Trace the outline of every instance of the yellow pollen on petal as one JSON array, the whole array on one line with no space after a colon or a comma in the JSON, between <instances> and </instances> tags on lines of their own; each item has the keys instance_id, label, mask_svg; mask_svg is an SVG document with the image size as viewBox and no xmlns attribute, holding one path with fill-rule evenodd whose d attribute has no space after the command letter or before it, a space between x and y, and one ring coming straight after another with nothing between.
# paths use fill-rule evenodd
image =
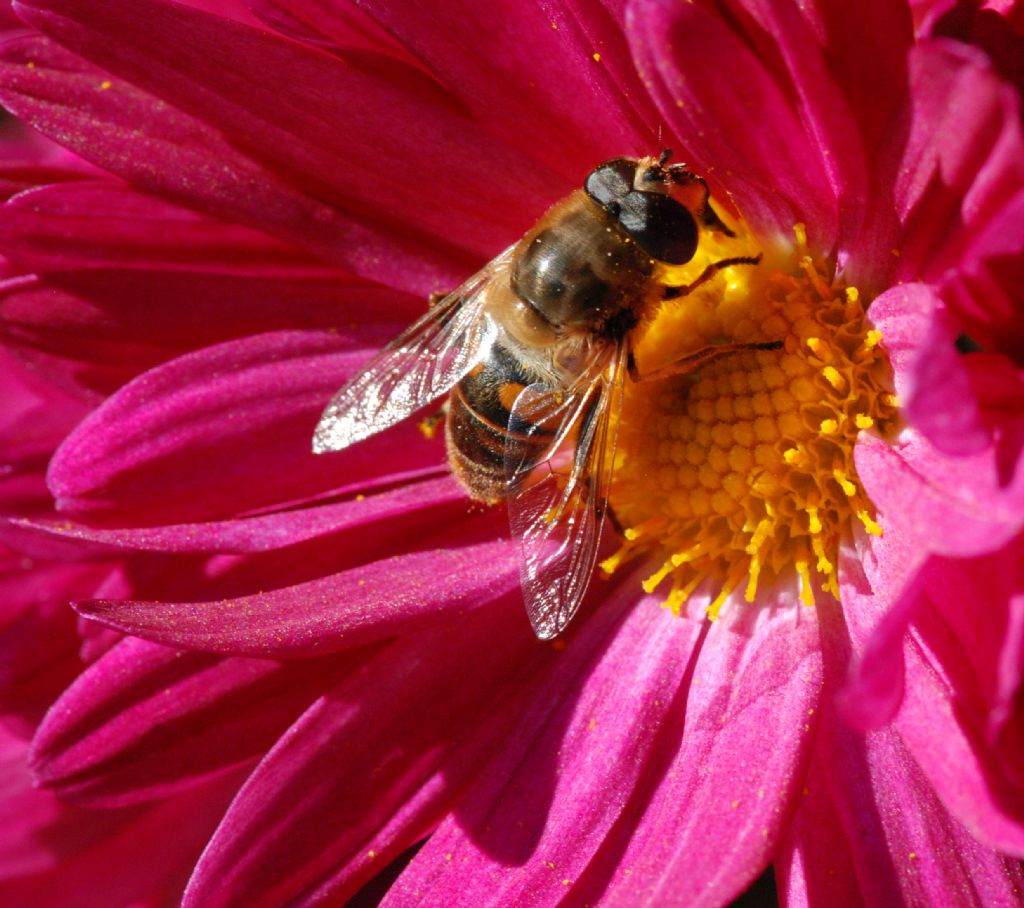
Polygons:
<instances>
[{"instance_id":1,"label":"yellow pollen on petal","mask_svg":"<svg viewBox=\"0 0 1024 908\"><path fill-rule=\"evenodd\" d=\"M898 415L884 339L870 323L862 293L835 281L828 263L808 253L806 228L794 226L795 245L788 251L767 253L759 264L730 266L692 292L667 302L636 328L634 350L640 376L658 371L693 353L718 346L727 349L692 372L626 384L616 439L615 468L609 503L624 536L620 549L600 564L608 575L637 558L650 566L641 583L647 594L664 589L662 606L679 615L691 600L713 621L735 602L755 604L761 592L789 584L797 601L812 607L817 593L838 597L839 548L857 525L875 536L883 531L857 475L852 452L859 434L867 429L884 437L898 430ZM711 262L762 252L741 222L727 221L738 236L702 235L699 254L688 265L663 267L656 275L668 287L689 285ZM777 349L735 347L778 343Z\"/></svg>"}]
</instances>

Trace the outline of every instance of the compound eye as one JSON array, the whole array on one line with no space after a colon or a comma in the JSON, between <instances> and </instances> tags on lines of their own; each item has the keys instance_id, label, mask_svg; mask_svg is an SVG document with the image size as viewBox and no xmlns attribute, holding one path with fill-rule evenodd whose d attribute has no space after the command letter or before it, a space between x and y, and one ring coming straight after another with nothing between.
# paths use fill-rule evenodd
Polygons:
<instances>
[{"instance_id":1,"label":"compound eye","mask_svg":"<svg viewBox=\"0 0 1024 908\"><path fill-rule=\"evenodd\" d=\"M601 164L588 175L584 184L584 189L593 200L604 207L622 199L633 187L637 164L635 160L624 158L618 158Z\"/></svg>"},{"instance_id":2,"label":"compound eye","mask_svg":"<svg viewBox=\"0 0 1024 908\"><path fill-rule=\"evenodd\" d=\"M689 210L674 199L660 193L631 191L620 200L620 209L617 215L618 221L629 236L653 258L671 264L684 264L692 259L697 249L698 235L697 223Z\"/></svg>"}]
</instances>

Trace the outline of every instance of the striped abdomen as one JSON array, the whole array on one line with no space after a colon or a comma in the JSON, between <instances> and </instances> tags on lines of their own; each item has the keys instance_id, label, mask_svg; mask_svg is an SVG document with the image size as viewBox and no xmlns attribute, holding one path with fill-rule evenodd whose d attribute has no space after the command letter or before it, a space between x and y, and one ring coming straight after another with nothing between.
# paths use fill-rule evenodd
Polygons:
<instances>
[{"instance_id":1,"label":"striped abdomen","mask_svg":"<svg viewBox=\"0 0 1024 908\"><path fill-rule=\"evenodd\" d=\"M466 376L453 390L450 397L446 426L448 457L454 474L470 495L479 500L491 503L508 497L514 490L508 483L506 457L510 455L514 463L536 464L546 453L554 432L533 425L528 434L511 430L509 426L512 406L523 388L539 380L518 359L497 343L486 359Z\"/></svg>"}]
</instances>

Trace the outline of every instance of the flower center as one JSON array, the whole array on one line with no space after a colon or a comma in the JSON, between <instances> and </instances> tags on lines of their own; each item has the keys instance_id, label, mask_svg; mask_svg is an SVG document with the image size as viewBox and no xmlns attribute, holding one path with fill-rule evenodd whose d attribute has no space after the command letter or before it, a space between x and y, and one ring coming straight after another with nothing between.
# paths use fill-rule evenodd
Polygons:
<instances>
[{"instance_id":1,"label":"flower center","mask_svg":"<svg viewBox=\"0 0 1024 908\"><path fill-rule=\"evenodd\" d=\"M796 227L796 248L758 266L735 266L678 301L666 303L650 323L639 327L636 355L641 375L707 346L782 341L780 349L743 350L721 355L696 371L662 380L627 382L618 434L615 475L610 495L612 511L626 538L618 551L601 565L608 574L638 555L653 556L660 565L642 584L647 593L668 584L666 605L678 613L691 594L707 580L714 596L706 612L712 620L740 584L747 601L754 601L758 589L782 582L797 582L803 603L813 605L816 587L838 598L836 567L840 543L858 520L869 533L881 534L874 511L856 475L852 453L858 433L869 428L887 434L897 425L888 361L856 288L830 283L825 267L807 254L802 226ZM735 239L727 251L711 244L704 260L662 274L665 284L685 284L710 261L737 255Z\"/></svg>"}]
</instances>

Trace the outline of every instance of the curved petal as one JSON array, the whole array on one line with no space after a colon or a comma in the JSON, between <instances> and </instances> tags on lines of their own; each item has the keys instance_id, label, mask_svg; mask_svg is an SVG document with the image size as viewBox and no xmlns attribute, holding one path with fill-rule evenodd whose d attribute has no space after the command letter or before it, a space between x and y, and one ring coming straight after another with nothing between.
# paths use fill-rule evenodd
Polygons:
<instances>
[{"instance_id":1,"label":"curved petal","mask_svg":"<svg viewBox=\"0 0 1024 908\"><path fill-rule=\"evenodd\" d=\"M731 30L720 15L701 6L661 0L632 0L628 8L628 34L639 69L647 81L663 116L697 166L724 187L758 237L787 242L795 223L806 223L812 249L828 252L836 242L838 229L836 199L824 169L821 152L813 145L781 88L738 35Z\"/></svg>"},{"instance_id":2,"label":"curved petal","mask_svg":"<svg viewBox=\"0 0 1024 908\"><path fill-rule=\"evenodd\" d=\"M439 441L430 442L412 425L406 425L335 456L316 457L310 450L313 431L323 407L335 389L364 362L367 355L336 335L318 332L278 332L226 343L184 356L139 377L105 402L71 434L51 460L49 482L60 509L123 526L214 519L296 499L391 472L439 463L444 455Z\"/></svg>"},{"instance_id":3,"label":"curved petal","mask_svg":"<svg viewBox=\"0 0 1024 908\"><path fill-rule=\"evenodd\" d=\"M162 0L137 0L133 15L125 17L120 0L26 0L18 3L18 14L32 25L101 66L209 124L283 177L336 206L398 233L423 233L438 247L450 242L486 260L514 241L537 214L564 193L566 184L533 158L487 136L472 121L433 95L401 82L405 64L395 61L393 71L371 72L265 32ZM515 174L515 179L495 179L496 174Z\"/></svg>"},{"instance_id":4,"label":"curved petal","mask_svg":"<svg viewBox=\"0 0 1024 908\"><path fill-rule=\"evenodd\" d=\"M659 768L636 789L577 890L610 905L658 904L688 906L720 905L739 895L767 865L801 787L804 767L812 745L814 720L822 683L817 610L783 608L752 615L751 626L714 623L702 647L686 695L686 701L659 749ZM784 735L764 735L764 728L787 729Z\"/></svg>"},{"instance_id":5,"label":"curved petal","mask_svg":"<svg viewBox=\"0 0 1024 908\"><path fill-rule=\"evenodd\" d=\"M902 708L893 724L944 803L975 837L993 849L1024 857L1024 779L1020 771L1022 756L1020 741L1011 736L1005 751L988 743L990 725L984 712L968 708L971 691L965 680L963 642L956 634L956 625L945 624L939 609L932 607L918 617L919 630L904 651L907 664L907 689ZM944 598L948 591L933 588L932 594ZM1020 723L1019 710L1012 721Z\"/></svg>"},{"instance_id":6,"label":"curved petal","mask_svg":"<svg viewBox=\"0 0 1024 908\"><path fill-rule=\"evenodd\" d=\"M0 45L0 97L5 107L45 134L58 137L85 158L143 189L219 218L267 232L360 275L421 294L451 288L479 267L478 258L443 247L436 240L416 239L349 214L310 191L303 191L287 178L232 145L212 126L94 67L45 38L29 34ZM503 247L497 244L486 251L491 255Z\"/></svg>"},{"instance_id":7,"label":"curved petal","mask_svg":"<svg viewBox=\"0 0 1024 908\"><path fill-rule=\"evenodd\" d=\"M870 316L875 327L881 331L893 370L897 394L907 418L939 451L956 456L976 454L992 444L991 434L983 422L964 361L955 345L957 332L950 316L934 291L926 284L902 284L891 288L871 303Z\"/></svg>"},{"instance_id":8,"label":"curved petal","mask_svg":"<svg viewBox=\"0 0 1024 908\"><path fill-rule=\"evenodd\" d=\"M906 432L894 445L862 432L854 451L857 473L877 513L884 533L901 533L920 554L931 553L962 557L980 554L999 548L1013 538L1024 524L1024 468L1007 478L998 447L994 445L975 455L954 458L942 454L915 432Z\"/></svg>"},{"instance_id":9,"label":"curved petal","mask_svg":"<svg viewBox=\"0 0 1024 908\"><path fill-rule=\"evenodd\" d=\"M256 760L323 690L351 671L361 656L284 663L243 659L220 659L206 655L182 653L131 638L120 642L82 674L53 707L34 739L32 762L36 781L81 804L118 807L169 796Z\"/></svg>"},{"instance_id":10,"label":"curved petal","mask_svg":"<svg viewBox=\"0 0 1024 908\"><path fill-rule=\"evenodd\" d=\"M994 747L1017 712L1017 697L1024 681L1024 537L1019 536L1003 549L979 559L931 559L923 578L929 605L937 614L924 616L916 625L931 641L929 648L934 652L941 649L942 667L952 680L958 702L970 715L972 723L983 729L987 742Z\"/></svg>"},{"instance_id":11,"label":"curved petal","mask_svg":"<svg viewBox=\"0 0 1024 908\"><path fill-rule=\"evenodd\" d=\"M910 53L912 107L910 133L906 140L895 190L895 201L903 229L896 279L936 281L957 267L967 245L1024 186L1024 133L1020 121L1020 101L1013 89L998 78L983 55L974 49L946 40L920 42Z\"/></svg>"},{"instance_id":12,"label":"curved petal","mask_svg":"<svg viewBox=\"0 0 1024 908\"><path fill-rule=\"evenodd\" d=\"M519 603L510 599L492 608L478 611L463 620L399 639L353 676L319 699L276 745L249 778L210 843L192 879L183 904L207 908L240 903L260 908L297 899L343 865L352 864L351 877L332 901L343 902L357 884L372 875L378 856L382 865L414 842L465 784L480 756L463 764L432 800L416 798L425 785L437 788L436 776L460 741L469 739L475 726L486 723L484 710L518 666L529 667L537 648ZM365 844L382 827L404 812L405 832L379 855ZM415 809L405 814L407 800Z\"/></svg>"},{"instance_id":13,"label":"curved petal","mask_svg":"<svg viewBox=\"0 0 1024 908\"><path fill-rule=\"evenodd\" d=\"M845 721L860 731L880 728L890 722L902 703L905 686L904 640L910 623L922 606L918 572L927 557L897 532L887 532L881 540L869 542L861 536L855 551L842 552L839 570L841 598L847 623L860 638L849 679L837 696L837 704Z\"/></svg>"},{"instance_id":14,"label":"curved petal","mask_svg":"<svg viewBox=\"0 0 1024 908\"><path fill-rule=\"evenodd\" d=\"M281 658L306 657L364 645L396 634L416 632L441 620L455 620L518 589L519 551L516 545L505 540L405 554L365 564L325 578L242 597L203 602L153 602L117 600L78 602L75 607L87 617L121 631L172 646L207 652Z\"/></svg>"},{"instance_id":15,"label":"curved petal","mask_svg":"<svg viewBox=\"0 0 1024 908\"><path fill-rule=\"evenodd\" d=\"M534 701L501 751L389 891L385 905L443 904L456 899L475 904L555 904L569 891L578 896L588 869L636 788L664 756L665 738L676 728L673 715L685 693L688 670L703 637L700 624L674 618L649 597L635 601L635 587L627 588L582 627L545 678L542 688L550 693ZM609 620L622 612L625 605L625 619L609 627Z\"/></svg>"},{"instance_id":16,"label":"curved petal","mask_svg":"<svg viewBox=\"0 0 1024 908\"><path fill-rule=\"evenodd\" d=\"M501 0L482 5L471 0L443 0L428 5L387 3L380 0L358 0L360 6L386 28L469 108L477 120L511 147L525 149L567 180L569 189L580 185L587 171L601 161L624 154L651 155L655 138L650 100L634 69L620 31L610 26L599 4L590 4L583 15L576 4L562 0L542 5ZM292 8L308 5L302 0L288 0Z\"/></svg>"},{"instance_id":17,"label":"curved petal","mask_svg":"<svg viewBox=\"0 0 1024 908\"><path fill-rule=\"evenodd\" d=\"M1024 285L1024 188L1013 196L987 224L973 232L957 267L943 276L939 291L942 297L961 320L966 333L986 350L1000 351L1019 362L1024 345L1024 308L1021 304L1021 289Z\"/></svg>"}]
</instances>

